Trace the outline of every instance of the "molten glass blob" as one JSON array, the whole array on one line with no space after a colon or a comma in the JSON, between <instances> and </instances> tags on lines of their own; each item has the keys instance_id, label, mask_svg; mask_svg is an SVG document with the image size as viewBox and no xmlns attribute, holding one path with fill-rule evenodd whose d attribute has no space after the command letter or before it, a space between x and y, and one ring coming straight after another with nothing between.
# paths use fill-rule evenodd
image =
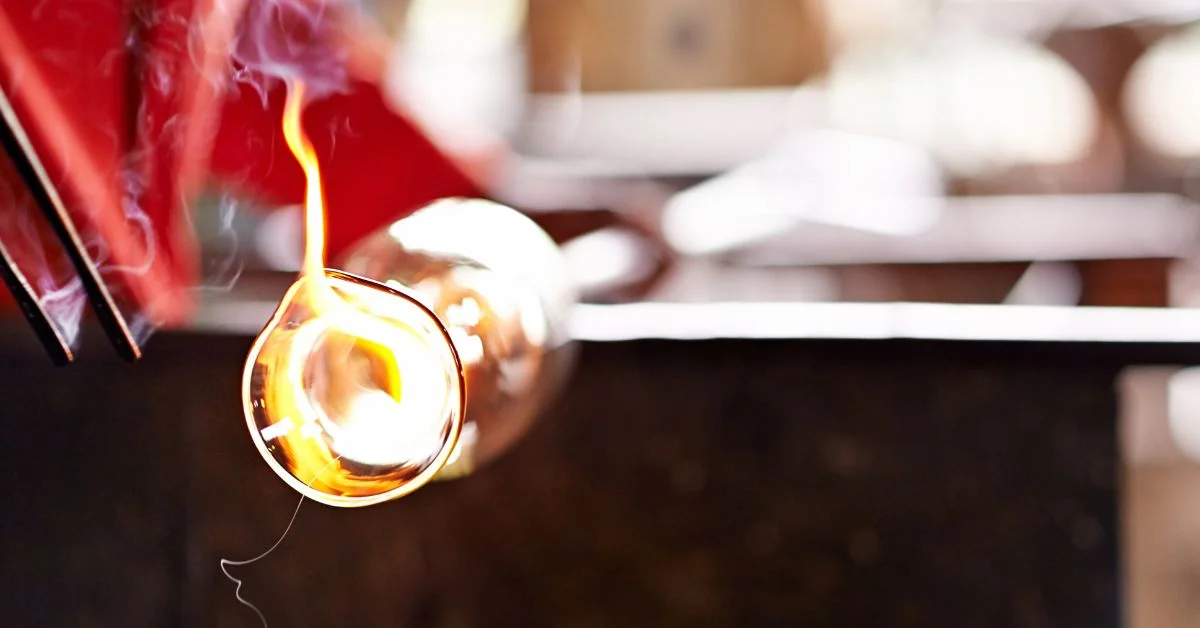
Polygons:
<instances>
[{"instance_id":1,"label":"molten glass blob","mask_svg":"<svg viewBox=\"0 0 1200 628\"><path fill-rule=\"evenodd\" d=\"M248 426L254 441L268 463L292 487L316 501L337 506L365 506L404 495L427 483L452 457L462 429L465 386L458 358L446 328L431 311L402 291L331 269L324 277L302 276L291 288L249 354L243 381L243 397Z\"/></svg>"}]
</instances>

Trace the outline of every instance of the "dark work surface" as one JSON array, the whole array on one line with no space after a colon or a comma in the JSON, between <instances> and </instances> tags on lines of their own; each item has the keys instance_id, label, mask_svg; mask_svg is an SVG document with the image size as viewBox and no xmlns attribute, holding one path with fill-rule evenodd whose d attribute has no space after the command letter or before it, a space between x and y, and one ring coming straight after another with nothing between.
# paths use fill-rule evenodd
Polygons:
<instances>
[{"instance_id":1,"label":"dark work surface","mask_svg":"<svg viewBox=\"0 0 1200 628\"><path fill-rule=\"evenodd\" d=\"M1115 353L960 343L640 342L585 346L569 392L515 450L469 479L433 485L397 502L354 511L307 503L280 549L258 564L234 569L273 627L414 626L1117 626L1120 619L1116 510ZM257 626L255 614L238 604L217 560L255 556L276 541L298 498L268 470L246 435L237 391L248 339L164 335L154 340L137 367L99 359L95 350L74 366L54 370L43 359L0 354L0 483L0 626Z\"/></svg>"}]
</instances>

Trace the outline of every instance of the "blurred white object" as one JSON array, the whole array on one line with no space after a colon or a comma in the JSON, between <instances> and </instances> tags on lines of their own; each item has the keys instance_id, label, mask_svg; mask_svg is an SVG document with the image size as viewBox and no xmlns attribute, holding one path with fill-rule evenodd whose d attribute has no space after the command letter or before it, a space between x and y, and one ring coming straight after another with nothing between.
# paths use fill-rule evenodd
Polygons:
<instances>
[{"instance_id":1,"label":"blurred white object","mask_svg":"<svg viewBox=\"0 0 1200 628\"><path fill-rule=\"evenodd\" d=\"M486 200L457 198L436 201L364 238L343 255L339 265L346 271L409 293L434 313L446 327L466 377L466 411L463 427L475 435L475 442L465 441L438 478L456 477L499 455L519 439L564 380L572 360L565 325L577 294L564 257L550 237L529 218L510 208Z\"/></svg>"},{"instance_id":2,"label":"blurred white object","mask_svg":"<svg viewBox=\"0 0 1200 628\"><path fill-rule=\"evenodd\" d=\"M1168 383L1168 419L1174 444L1193 461L1200 461L1200 368L1185 368L1172 375Z\"/></svg>"},{"instance_id":3,"label":"blurred white object","mask_svg":"<svg viewBox=\"0 0 1200 628\"><path fill-rule=\"evenodd\" d=\"M1200 156L1200 83L1196 80L1200 72L1200 27L1193 27L1179 34L1165 38L1148 50L1132 69L1126 84L1124 98L1131 127L1150 148L1172 157L1184 158Z\"/></svg>"},{"instance_id":4,"label":"blurred white object","mask_svg":"<svg viewBox=\"0 0 1200 628\"><path fill-rule=\"evenodd\" d=\"M519 137L517 149L524 154L545 158L606 163L613 174L636 175L698 175L718 173L765 154L788 131L818 126L823 118L824 96L818 88L804 87L795 89L781 88L647 92L535 95L530 100L527 119Z\"/></svg>"},{"instance_id":5,"label":"blurred white object","mask_svg":"<svg viewBox=\"0 0 1200 628\"><path fill-rule=\"evenodd\" d=\"M1005 305L1045 305L1068 306L1078 305L1082 294L1082 280L1077 268L1069 263L1057 262L1035 262L1029 266L1004 300Z\"/></svg>"},{"instance_id":6,"label":"blurred white object","mask_svg":"<svg viewBox=\"0 0 1200 628\"><path fill-rule=\"evenodd\" d=\"M1192 255L1200 243L1200 207L1177 194L1116 194L1112 195L1052 195L953 197L945 199L945 208L938 223L920 234L898 237L813 224L778 235L737 253L739 263L750 265L795 265L1045 261L1074 261L1092 259L1182 258Z\"/></svg>"},{"instance_id":7,"label":"blurred white object","mask_svg":"<svg viewBox=\"0 0 1200 628\"><path fill-rule=\"evenodd\" d=\"M593 293L601 293L628 284L631 278L640 279L650 275L657 262L640 237L629 231L611 227L580 236L567 242L561 248L568 269L576 285Z\"/></svg>"},{"instance_id":8,"label":"blurred white object","mask_svg":"<svg viewBox=\"0 0 1200 628\"><path fill-rule=\"evenodd\" d=\"M1066 62L1049 51L1022 40L956 30L936 37L921 48L888 50L848 56L837 63L828 83L828 107L830 123L837 128L906 140L930 149L949 170L964 176L978 176L1021 164L1067 164L1084 156L1094 143L1099 119L1093 97L1083 78Z\"/></svg>"},{"instance_id":9,"label":"blurred white object","mask_svg":"<svg viewBox=\"0 0 1200 628\"><path fill-rule=\"evenodd\" d=\"M267 213L255 233L255 251L268 267L276 270L297 271L301 268L303 258L304 226L303 208L297 205L292 205L279 208Z\"/></svg>"},{"instance_id":10,"label":"blurred white object","mask_svg":"<svg viewBox=\"0 0 1200 628\"><path fill-rule=\"evenodd\" d=\"M663 218L663 232L669 243L683 253L700 254L726 251L781 232L807 221L841 226L890 235L908 235L921 232L937 221L943 201L944 184L938 167L924 150L895 141L838 132L802 132L794 134L768 155L680 193L668 201Z\"/></svg>"},{"instance_id":11,"label":"blurred white object","mask_svg":"<svg viewBox=\"0 0 1200 628\"><path fill-rule=\"evenodd\" d=\"M413 0L408 11L404 32L389 58L384 83L385 96L396 106L413 114L424 129L444 148L452 153L467 154L489 148L496 139L512 133L522 113L525 90L525 50L521 35L527 9L526 0Z\"/></svg>"},{"instance_id":12,"label":"blurred white object","mask_svg":"<svg viewBox=\"0 0 1200 628\"><path fill-rule=\"evenodd\" d=\"M845 44L853 45L897 38L911 38L927 31L934 13L935 3L931 0L826 0L825 9L829 25L837 40Z\"/></svg>"}]
</instances>

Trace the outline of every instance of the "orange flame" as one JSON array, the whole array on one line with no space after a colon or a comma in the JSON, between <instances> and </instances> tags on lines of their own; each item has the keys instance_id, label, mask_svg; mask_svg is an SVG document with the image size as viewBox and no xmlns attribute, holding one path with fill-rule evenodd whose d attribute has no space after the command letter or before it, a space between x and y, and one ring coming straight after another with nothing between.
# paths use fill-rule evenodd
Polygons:
<instances>
[{"instance_id":1,"label":"orange flame","mask_svg":"<svg viewBox=\"0 0 1200 628\"><path fill-rule=\"evenodd\" d=\"M311 277L324 277L325 231L325 220L324 197L318 160L314 148L301 127L301 112L305 90L302 82L294 81L290 86L284 109L282 130L288 147L303 169L306 181L305 210L305 249L301 274Z\"/></svg>"},{"instance_id":2,"label":"orange flame","mask_svg":"<svg viewBox=\"0 0 1200 628\"><path fill-rule=\"evenodd\" d=\"M305 220L305 252L301 273L251 350L243 382L244 407L254 439L264 457L290 485L313 498L340 505L363 505L403 494L428 481L445 463L457 441L461 427L463 385L461 369L444 326L426 306L386 287L325 269L325 209L318 158L300 123L305 85L294 81L289 87L283 118L284 139L306 175Z\"/></svg>"}]
</instances>

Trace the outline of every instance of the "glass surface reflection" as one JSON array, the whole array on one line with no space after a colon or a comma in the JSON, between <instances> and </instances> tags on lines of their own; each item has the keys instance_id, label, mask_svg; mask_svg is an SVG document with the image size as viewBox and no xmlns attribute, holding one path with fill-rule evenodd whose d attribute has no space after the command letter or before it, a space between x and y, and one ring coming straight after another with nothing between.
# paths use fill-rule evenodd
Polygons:
<instances>
[{"instance_id":1,"label":"glass surface reflection","mask_svg":"<svg viewBox=\"0 0 1200 628\"><path fill-rule=\"evenodd\" d=\"M529 219L509 208L483 200L451 199L435 203L373 234L351 248L341 265L346 271L327 270L325 282L302 278L293 286L249 355L244 378L245 413L253 440L274 471L296 490L317 501L333 506L364 506L400 497L436 478L461 477L502 453L519 440L561 383L572 358L563 322L576 297L561 254L551 239Z\"/></svg>"},{"instance_id":2,"label":"glass surface reflection","mask_svg":"<svg viewBox=\"0 0 1200 628\"><path fill-rule=\"evenodd\" d=\"M443 478L465 474L511 447L525 432L563 380L572 359L564 321L577 296L558 246L532 221L506 206L478 199L447 199L430 205L359 242L343 259L341 266L348 271L406 291L432 311L445 326L465 373L466 409L460 444L439 476Z\"/></svg>"}]
</instances>

